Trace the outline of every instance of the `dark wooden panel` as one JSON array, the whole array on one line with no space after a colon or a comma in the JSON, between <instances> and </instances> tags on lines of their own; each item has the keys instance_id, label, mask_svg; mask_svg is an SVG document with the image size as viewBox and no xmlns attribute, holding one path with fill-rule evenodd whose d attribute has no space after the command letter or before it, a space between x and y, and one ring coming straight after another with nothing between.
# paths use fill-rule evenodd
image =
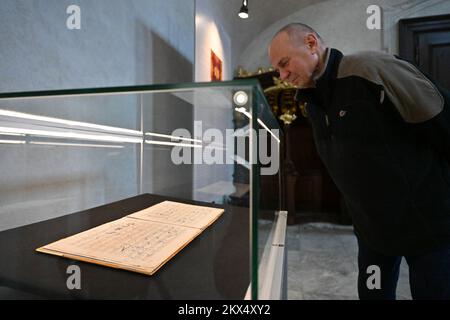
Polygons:
<instances>
[{"instance_id":1,"label":"dark wooden panel","mask_svg":"<svg viewBox=\"0 0 450 320\"><path fill-rule=\"evenodd\" d=\"M425 17L410 19L404 19L399 21L399 51L400 57L413 63L422 71L444 87L450 90L450 15L439 16Z\"/></svg>"}]
</instances>

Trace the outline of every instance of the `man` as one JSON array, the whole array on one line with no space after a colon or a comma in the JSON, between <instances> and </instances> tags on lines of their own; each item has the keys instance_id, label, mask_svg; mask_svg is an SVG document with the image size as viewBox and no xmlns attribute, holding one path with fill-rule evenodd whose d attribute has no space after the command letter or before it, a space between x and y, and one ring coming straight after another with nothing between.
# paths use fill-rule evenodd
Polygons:
<instances>
[{"instance_id":1,"label":"man","mask_svg":"<svg viewBox=\"0 0 450 320\"><path fill-rule=\"evenodd\" d=\"M358 262L359 267L358 290L360 299L394 299L401 260L404 256L409 266L411 294L414 299L450 299L450 94L440 88L409 63L387 54L376 52L364 52L346 56L336 49L326 47L318 33L304 24L294 23L281 29L273 38L269 48L271 63L280 72L280 78L299 87L296 97L305 104L319 155L344 198L353 222L359 245ZM367 280L377 268L381 271L381 288L368 286Z\"/></svg>"}]
</instances>

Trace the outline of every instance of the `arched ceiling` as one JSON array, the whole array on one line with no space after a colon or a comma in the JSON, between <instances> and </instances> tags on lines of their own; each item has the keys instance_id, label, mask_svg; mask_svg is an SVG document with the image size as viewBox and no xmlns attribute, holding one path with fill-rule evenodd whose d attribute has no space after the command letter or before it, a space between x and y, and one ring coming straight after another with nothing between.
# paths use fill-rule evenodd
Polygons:
<instances>
[{"instance_id":1,"label":"arched ceiling","mask_svg":"<svg viewBox=\"0 0 450 320\"><path fill-rule=\"evenodd\" d=\"M240 19L237 14L242 4L242 0L213 0L219 2L219 7L223 9L223 13L229 17L229 24L225 27L229 32L233 42L233 51L238 57L245 49L249 43L264 30L278 21L310 5L328 0L248 0L249 14L249 19Z\"/></svg>"}]
</instances>

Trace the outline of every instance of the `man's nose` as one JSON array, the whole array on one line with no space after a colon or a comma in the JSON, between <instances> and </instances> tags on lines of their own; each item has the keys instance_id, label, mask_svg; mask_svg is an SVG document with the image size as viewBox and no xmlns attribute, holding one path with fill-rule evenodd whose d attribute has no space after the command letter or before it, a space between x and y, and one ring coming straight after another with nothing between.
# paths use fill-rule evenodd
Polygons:
<instances>
[{"instance_id":1,"label":"man's nose","mask_svg":"<svg viewBox=\"0 0 450 320\"><path fill-rule=\"evenodd\" d=\"M279 70L280 76L280 80L282 81L286 80L289 76L289 72L285 70Z\"/></svg>"}]
</instances>

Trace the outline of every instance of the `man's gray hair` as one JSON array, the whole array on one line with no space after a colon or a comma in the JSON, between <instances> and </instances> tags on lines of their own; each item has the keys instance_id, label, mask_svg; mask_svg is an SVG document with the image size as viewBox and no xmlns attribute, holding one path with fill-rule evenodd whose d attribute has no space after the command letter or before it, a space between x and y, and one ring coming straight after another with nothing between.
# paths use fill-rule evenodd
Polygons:
<instances>
[{"instance_id":1,"label":"man's gray hair","mask_svg":"<svg viewBox=\"0 0 450 320\"><path fill-rule=\"evenodd\" d=\"M321 37L314 29L307 25L302 23L290 23L282 28L276 33L272 39L276 37L278 35L283 32L285 32L288 34L289 38L293 40L300 41L299 36L304 34L305 33L313 33L318 39L321 43L323 43L323 39Z\"/></svg>"}]
</instances>

